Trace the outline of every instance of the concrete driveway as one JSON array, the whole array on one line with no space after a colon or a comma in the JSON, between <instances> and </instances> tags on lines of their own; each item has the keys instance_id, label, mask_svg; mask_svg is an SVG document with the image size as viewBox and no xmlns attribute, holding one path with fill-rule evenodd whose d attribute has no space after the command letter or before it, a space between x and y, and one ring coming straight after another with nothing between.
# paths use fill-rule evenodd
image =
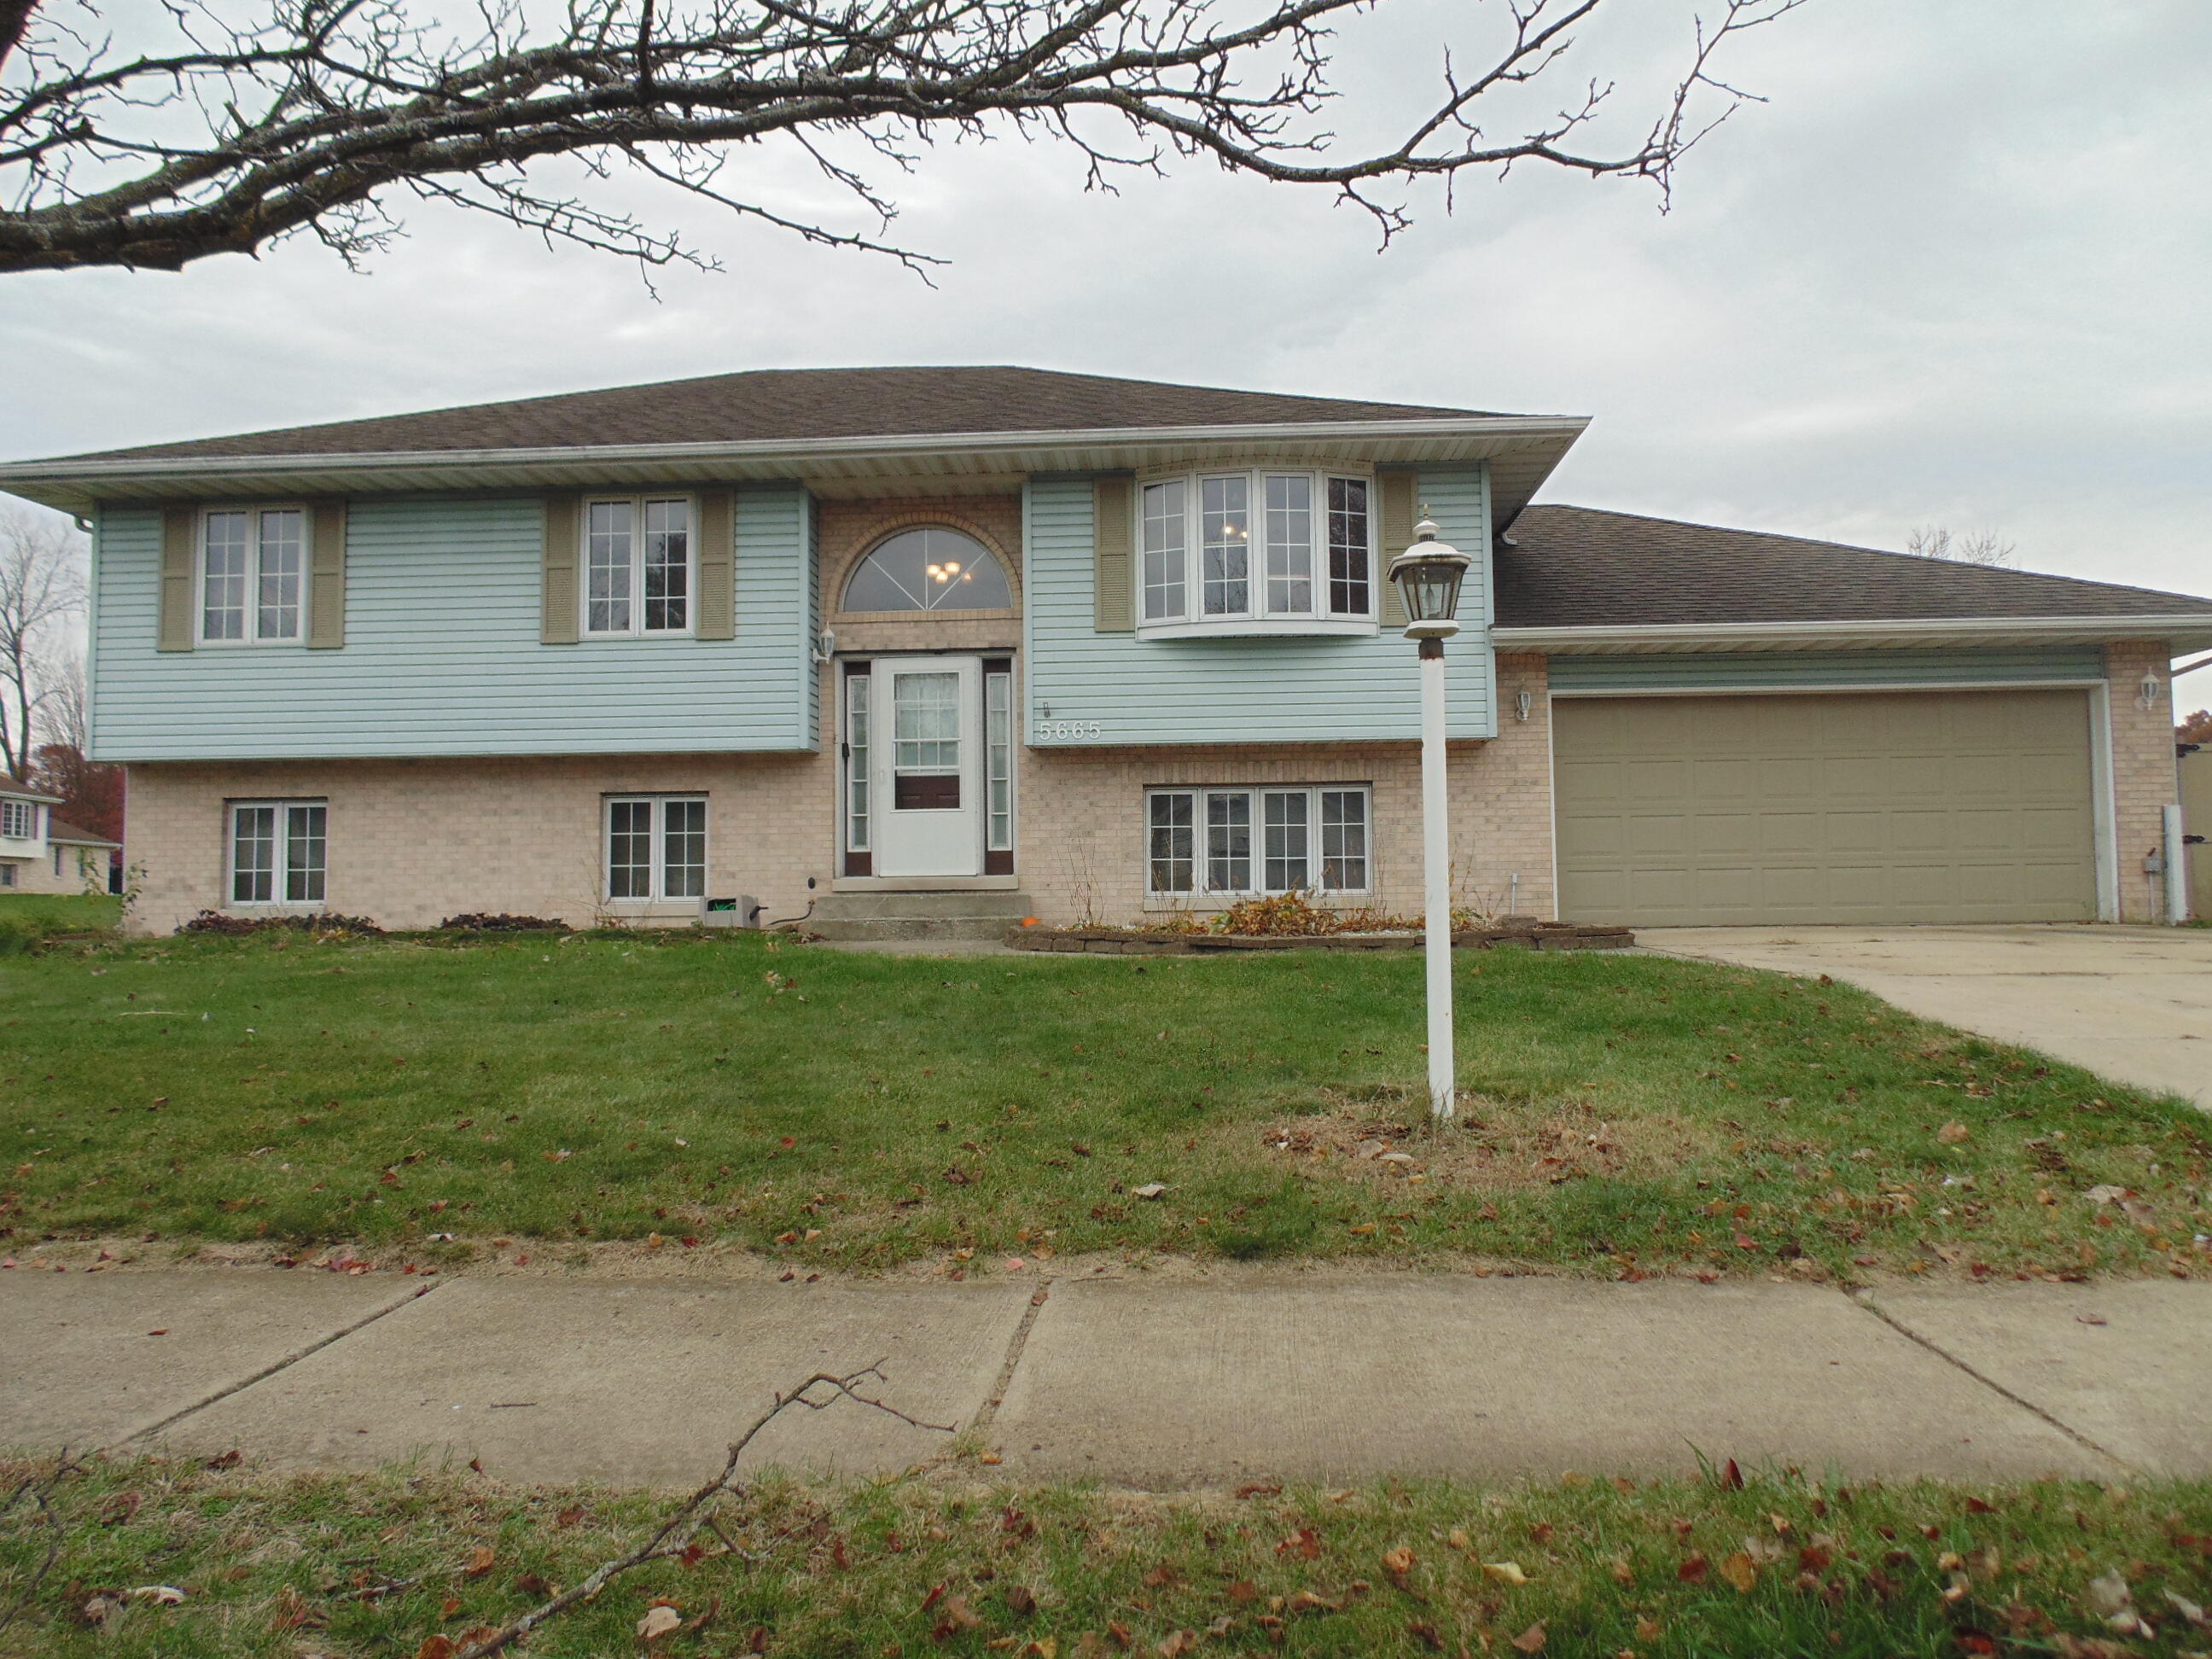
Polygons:
<instances>
[{"instance_id":1,"label":"concrete driveway","mask_svg":"<svg viewBox=\"0 0 2212 1659\"><path fill-rule=\"evenodd\" d=\"M2024 925L1979 927L1659 928L1638 930L1639 945L1669 954L1808 975L1824 974L1861 987L1915 1014L2032 1048L2139 1087L2171 1092L2212 1110L2212 929Z\"/></svg>"}]
</instances>

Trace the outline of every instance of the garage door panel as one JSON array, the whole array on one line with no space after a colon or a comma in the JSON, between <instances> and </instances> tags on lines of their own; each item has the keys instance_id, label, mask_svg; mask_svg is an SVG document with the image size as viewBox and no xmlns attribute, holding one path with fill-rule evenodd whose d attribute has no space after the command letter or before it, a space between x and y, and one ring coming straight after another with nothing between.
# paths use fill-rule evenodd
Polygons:
<instances>
[{"instance_id":1,"label":"garage door panel","mask_svg":"<svg viewBox=\"0 0 2212 1659\"><path fill-rule=\"evenodd\" d=\"M2039 691L1566 700L1554 707L1563 909L1576 919L1643 924L2086 920L2095 915L2087 695L2076 691Z\"/></svg>"}]
</instances>

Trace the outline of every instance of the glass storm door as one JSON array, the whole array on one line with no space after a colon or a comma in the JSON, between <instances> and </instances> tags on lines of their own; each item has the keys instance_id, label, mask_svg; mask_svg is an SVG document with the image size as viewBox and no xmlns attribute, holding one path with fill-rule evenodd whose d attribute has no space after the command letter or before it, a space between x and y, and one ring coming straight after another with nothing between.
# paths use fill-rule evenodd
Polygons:
<instances>
[{"instance_id":1,"label":"glass storm door","mask_svg":"<svg viewBox=\"0 0 2212 1659\"><path fill-rule=\"evenodd\" d=\"M975 657L878 658L872 665L869 698L874 738L870 746L870 794L874 798L873 873L880 878L980 876L984 867L985 809L981 659Z\"/></svg>"}]
</instances>

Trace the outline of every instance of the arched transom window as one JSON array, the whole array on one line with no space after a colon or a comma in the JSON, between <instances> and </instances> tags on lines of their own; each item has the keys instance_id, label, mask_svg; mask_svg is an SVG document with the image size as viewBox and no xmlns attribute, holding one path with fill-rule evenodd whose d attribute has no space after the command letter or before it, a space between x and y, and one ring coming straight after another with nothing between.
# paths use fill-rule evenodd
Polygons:
<instances>
[{"instance_id":1,"label":"arched transom window","mask_svg":"<svg viewBox=\"0 0 2212 1659\"><path fill-rule=\"evenodd\" d=\"M871 551L855 568L847 584L842 608L848 611L915 611L1008 609L1013 603L1007 577L993 554L973 537L940 526L905 530L889 538Z\"/></svg>"}]
</instances>

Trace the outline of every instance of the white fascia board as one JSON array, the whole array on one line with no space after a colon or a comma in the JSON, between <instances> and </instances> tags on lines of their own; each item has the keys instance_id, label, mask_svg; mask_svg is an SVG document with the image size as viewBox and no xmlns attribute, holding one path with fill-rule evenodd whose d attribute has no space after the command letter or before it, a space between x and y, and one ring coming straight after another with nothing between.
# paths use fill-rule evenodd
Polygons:
<instances>
[{"instance_id":1,"label":"white fascia board","mask_svg":"<svg viewBox=\"0 0 2212 1659\"><path fill-rule=\"evenodd\" d=\"M1980 617L1926 619L1526 628L1497 627L1491 633L1497 648L1572 655L1806 650L1870 646L2095 643L2115 639L2167 639L2179 650L2212 642L2212 612L2147 613L2106 617Z\"/></svg>"},{"instance_id":2,"label":"white fascia board","mask_svg":"<svg viewBox=\"0 0 2212 1659\"><path fill-rule=\"evenodd\" d=\"M300 475L483 468L573 470L639 464L736 465L763 479L801 473L811 461L895 463L903 458L958 457L977 463L1004 457L1009 471L1035 471L1041 451L1164 448L1197 442L1233 444L1376 441L1390 438L1573 439L1590 422L1588 416L1509 416L975 433L629 445L35 461L0 465L0 489L41 501L43 490L83 501L87 490L247 475Z\"/></svg>"},{"instance_id":3,"label":"white fascia board","mask_svg":"<svg viewBox=\"0 0 2212 1659\"><path fill-rule=\"evenodd\" d=\"M23 800L48 805L65 804L65 797L45 793L30 787L0 780L0 799Z\"/></svg>"}]
</instances>

